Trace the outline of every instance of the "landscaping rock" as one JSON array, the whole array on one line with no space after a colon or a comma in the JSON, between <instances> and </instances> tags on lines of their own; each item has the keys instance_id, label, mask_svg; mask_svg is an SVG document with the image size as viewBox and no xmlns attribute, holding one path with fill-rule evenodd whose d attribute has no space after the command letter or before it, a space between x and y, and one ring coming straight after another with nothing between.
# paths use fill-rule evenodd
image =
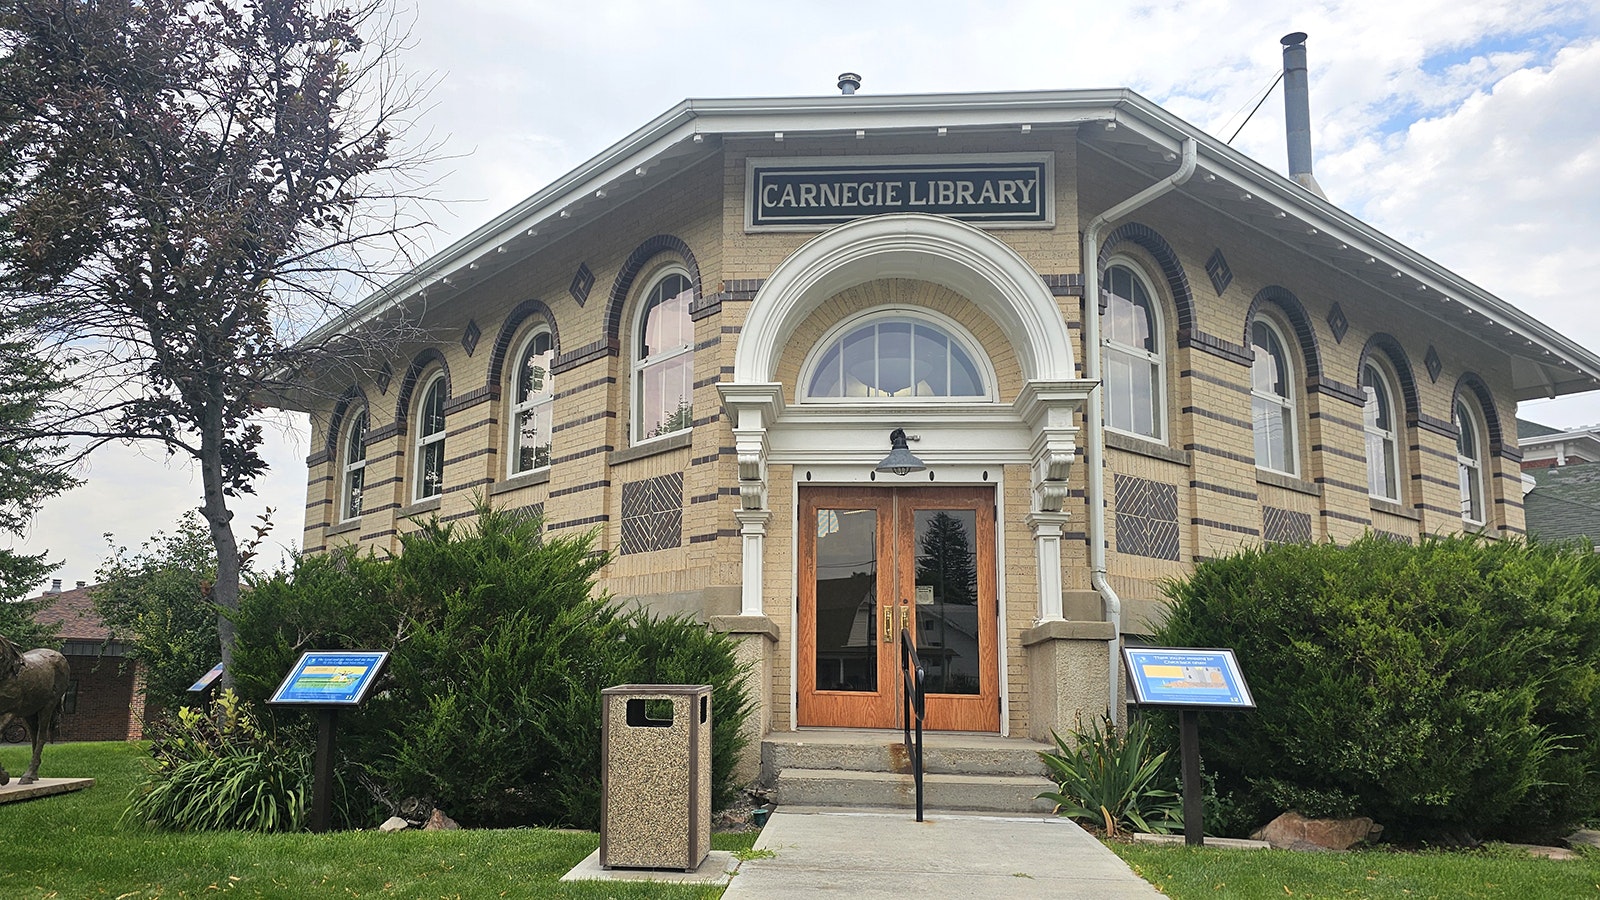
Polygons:
<instances>
[{"instance_id":1,"label":"landscaping rock","mask_svg":"<svg viewBox=\"0 0 1600 900\"><path fill-rule=\"evenodd\" d=\"M1581 829L1569 835L1565 839L1568 844L1575 846L1580 845L1600 848L1600 830Z\"/></svg>"},{"instance_id":2,"label":"landscaping rock","mask_svg":"<svg viewBox=\"0 0 1600 900\"><path fill-rule=\"evenodd\" d=\"M410 823L400 816L392 816L379 826L380 832L390 833L407 829L411 827Z\"/></svg>"},{"instance_id":3,"label":"landscaping rock","mask_svg":"<svg viewBox=\"0 0 1600 900\"><path fill-rule=\"evenodd\" d=\"M438 808L434 809L423 830L427 831L458 830L461 826Z\"/></svg>"},{"instance_id":4,"label":"landscaping rock","mask_svg":"<svg viewBox=\"0 0 1600 900\"><path fill-rule=\"evenodd\" d=\"M1553 860L1575 860L1579 858L1579 854L1572 850L1566 848L1541 845L1517 844L1512 843L1504 845L1522 851L1532 856L1541 857Z\"/></svg>"},{"instance_id":5,"label":"landscaping rock","mask_svg":"<svg viewBox=\"0 0 1600 900\"><path fill-rule=\"evenodd\" d=\"M1344 851L1358 843L1375 838L1383 829L1366 816L1341 819L1309 819L1294 811L1288 811L1251 835L1252 839L1266 841L1275 849Z\"/></svg>"}]
</instances>

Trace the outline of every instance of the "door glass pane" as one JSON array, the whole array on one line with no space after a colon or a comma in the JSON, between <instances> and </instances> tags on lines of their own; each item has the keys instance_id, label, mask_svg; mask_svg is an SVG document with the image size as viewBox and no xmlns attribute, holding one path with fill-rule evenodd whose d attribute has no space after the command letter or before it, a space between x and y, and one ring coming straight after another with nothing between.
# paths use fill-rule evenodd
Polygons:
<instances>
[{"instance_id":1,"label":"door glass pane","mask_svg":"<svg viewBox=\"0 0 1600 900\"><path fill-rule=\"evenodd\" d=\"M915 515L915 609L918 654L927 672L927 693L956 694L980 694L977 560L976 555L976 510L961 510L916 510Z\"/></svg>"},{"instance_id":2,"label":"door glass pane","mask_svg":"<svg viewBox=\"0 0 1600 900\"><path fill-rule=\"evenodd\" d=\"M874 692L878 690L877 639L877 514L875 510L818 509L817 516L815 608L816 624L816 690Z\"/></svg>"}]
</instances>

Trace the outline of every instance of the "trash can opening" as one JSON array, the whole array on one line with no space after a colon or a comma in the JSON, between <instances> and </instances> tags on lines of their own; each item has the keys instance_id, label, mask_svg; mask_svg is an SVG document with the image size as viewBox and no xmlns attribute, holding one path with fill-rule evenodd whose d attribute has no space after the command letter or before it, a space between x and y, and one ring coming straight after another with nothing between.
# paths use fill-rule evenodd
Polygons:
<instances>
[{"instance_id":1,"label":"trash can opening","mask_svg":"<svg viewBox=\"0 0 1600 900\"><path fill-rule=\"evenodd\" d=\"M670 699L629 698L626 705L626 718L628 727L671 727L674 719L674 705Z\"/></svg>"}]
</instances>

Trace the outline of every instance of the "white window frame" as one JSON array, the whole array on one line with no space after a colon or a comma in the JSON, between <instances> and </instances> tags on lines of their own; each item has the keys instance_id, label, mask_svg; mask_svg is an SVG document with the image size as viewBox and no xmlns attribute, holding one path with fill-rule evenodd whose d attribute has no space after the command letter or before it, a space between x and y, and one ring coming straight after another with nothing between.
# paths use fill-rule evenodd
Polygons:
<instances>
[{"instance_id":1,"label":"white window frame","mask_svg":"<svg viewBox=\"0 0 1600 900\"><path fill-rule=\"evenodd\" d=\"M630 418L631 443L636 445L663 438L692 429L693 402L693 367L694 345L693 322L690 318L688 343L643 357L645 332L651 297L670 277L679 276L685 279L692 306L694 289L692 277L684 266L668 265L655 271L647 282L648 287L640 294L631 334L633 338L630 394L632 410ZM685 355L689 357L690 376L689 393L689 410L690 422L682 428L655 434L647 434L643 420L645 408L642 394L647 371L677 360ZM662 296L663 302L671 298Z\"/></svg>"},{"instance_id":2,"label":"white window frame","mask_svg":"<svg viewBox=\"0 0 1600 900\"><path fill-rule=\"evenodd\" d=\"M1481 426L1482 420L1473 403L1462 397L1455 400L1454 417L1458 432L1457 447L1458 481L1460 490L1462 520L1469 525L1480 526L1487 524L1487 492L1484 477L1484 431Z\"/></svg>"},{"instance_id":3,"label":"white window frame","mask_svg":"<svg viewBox=\"0 0 1600 900\"><path fill-rule=\"evenodd\" d=\"M442 370L432 373L420 381L421 389L418 393L419 399L413 413L416 437L414 442L415 462L413 466L413 483L412 490L413 502L419 502L441 496L443 491L444 445L447 428L447 417L443 414L442 407L449 399L444 395L445 377ZM438 431L427 432L426 410L433 390L440 391L441 414ZM428 491L430 480L425 468L429 453L436 445L440 462L440 469L436 484L432 484L433 490Z\"/></svg>"},{"instance_id":4,"label":"white window frame","mask_svg":"<svg viewBox=\"0 0 1600 900\"><path fill-rule=\"evenodd\" d=\"M1363 365L1362 386L1367 399L1363 411L1363 425L1366 442L1369 496L1381 500L1400 503L1402 478L1399 444L1400 430L1396 413L1396 379L1391 376L1387 368L1374 359L1370 359ZM1374 490L1376 466L1386 466L1391 493L1385 494ZM1379 408L1385 401L1387 406L1388 429L1383 428L1379 421Z\"/></svg>"},{"instance_id":5,"label":"white window frame","mask_svg":"<svg viewBox=\"0 0 1600 900\"><path fill-rule=\"evenodd\" d=\"M340 523L361 518L365 470L367 461L365 437L369 427L368 409L362 405L349 415L339 446L340 450L340 488L339 499Z\"/></svg>"},{"instance_id":6,"label":"white window frame","mask_svg":"<svg viewBox=\"0 0 1600 900\"><path fill-rule=\"evenodd\" d=\"M1139 265L1128 259L1114 258L1107 267L1108 278L1115 268L1127 271L1136 286L1144 292L1153 343L1158 349L1152 353L1141 347L1114 340L1110 336L1109 324L1112 318L1111 304L1114 300L1108 298L1106 311L1102 316L1103 351L1102 371L1105 375L1105 428L1146 440L1163 443L1167 441L1167 424L1165 348L1166 328L1160 300L1151 283ZM1117 392L1110 376L1113 357L1125 358L1130 365L1148 365L1151 370L1151 396L1145 400L1151 405L1151 432L1147 433L1133 428L1123 428L1111 423ZM1134 401L1130 398L1128 405L1129 419L1133 418ZM1104 288L1101 295L1111 298L1119 296ZM1131 304L1135 298L1125 298Z\"/></svg>"},{"instance_id":7,"label":"white window frame","mask_svg":"<svg viewBox=\"0 0 1600 900\"><path fill-rule=\"evenodd\" d=\"M953 319L921 307L887 306L863 311L840 321L827 331L811 348L802 366L796 394L802 404L818 404L869 405L888 402L910 404L962 404L994 402L996 378L991 360L968 330ZM884 323L905 321L939 330L966 355L975 367L980 384L980 392L974 395L883 397L837 397L811 394L810 389L823 358L833 346L859 329Z\"/></svg>"},{"instance_id":8,"label":"white window frame","mask_svg":"<svg viewBox=\"0 0 1600 900\"><path fill-rule=\"evenodd\" d=\"M539 338L544 337L551 342L549 353L553 362L554 336L549 326L541 323L532 328L520 344L514 356L506 393L510 400L507 440L508 456L508 478L548 468L553 451L553 410L554 402L553 377L548 364L544 367L545 392L528 400L519 400L520 381L524 365L528 357L534 353ZM546 445L545 462L541 465L537 464L537 446L535 450L535 465L527 468L520 467L523 438L519 422L524 414L531 414L536 418L541 413L551 418L551 441Z\"/></svg>"},{"instance_id":9,"label":"white window frame","mask_svg":"<svg viewBox=\"0 0 1600 900\"><path fill-rule=\"evenodd\" d=\"M1255 371L1261 355L1257 353L1251 369L1252 423L1253 441L1256 445L1256 466L1260 469L1298 477L1299 445L1294 358L1291 346L1285 338L1283 330L1271 319L1264 315L1256 317L1252 323L1251 346L1255 349L1254 327L1264 326L1275 339L1282 353L1279 363L1286 395L1273 394L1256 387ZM1284 466L1280 468L1262 460L1258 442L1259 434L1256 412L1257 401L1279 410L1284 422Z\"/></svg>"}]
</instances>

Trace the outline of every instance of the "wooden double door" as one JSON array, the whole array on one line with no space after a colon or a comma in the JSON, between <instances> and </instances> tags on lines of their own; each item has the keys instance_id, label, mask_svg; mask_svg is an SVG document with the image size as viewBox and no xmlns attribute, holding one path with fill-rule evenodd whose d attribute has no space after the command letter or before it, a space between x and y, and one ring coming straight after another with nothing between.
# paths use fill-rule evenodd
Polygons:
<instances>
[{"instance_id":1,"label":"wooden double door","mask_svg":"<svg viewBox=\"0 0 1600 900\"><path fill-rule=\"evenodd\" d=\"M798 725L873 728L899 728L902 712L901 630L909 630L926 673L927 725L930 729L997 732L1000 724L995 561L995 501L992 487L802 487L799 499Z\"/></svg>"}]
</instances>

